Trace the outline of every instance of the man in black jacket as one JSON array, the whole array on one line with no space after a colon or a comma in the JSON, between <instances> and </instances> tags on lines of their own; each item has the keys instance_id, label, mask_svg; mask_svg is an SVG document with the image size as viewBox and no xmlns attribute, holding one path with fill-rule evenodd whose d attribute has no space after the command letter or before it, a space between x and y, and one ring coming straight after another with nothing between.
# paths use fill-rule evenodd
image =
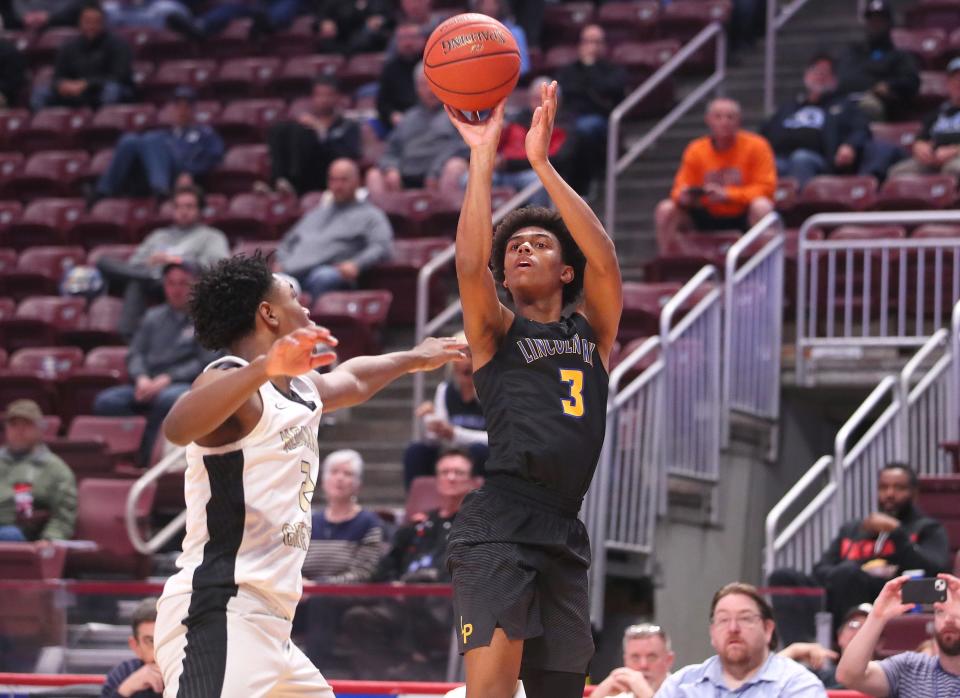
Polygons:
<instances>
[{"instance_id":1,"label":"man in black jacket","mask_svg":"<svg viewBox=\"0 0 960 698\"><path fill-rule=\"evenodd\" d=\"M887 0L870 0L865 10L866 40L849 45L838 59L839 92L850 96L858 101L861 108L872 121L887 121L896 119L919 92L920 81L916 62L910 54L895 48L891 36L893 20L892 10Z\"/></svg>"},{"instance_id":2,"label":"man in black jacket","mask_svg":"<svg viewBox=\"0 0 960 698\"><path fill-rule=\"evenodd\" d=\"M379 81L377 108L379 119L385 133L389 133L400 121L406 111L418 103L417 93L415 88L414 71L422 56L425 44L425 38L419 25L409 22L403 22L397 28L395 34L396 55L384 64Z\"/></svg>"},{"instance_id":3,"label":"man in black jacket","mask_svg":"<svg viewBox=\"0 0 960 698\"><path fill-rule=\"evenodd\" d=\"M18 49L15 44L5 39L0 38L0 108L18 106L21 91L26 82L27 75L26 62L23 56Z\"/></svg>"},{"instance_id":4,"label":"man in black jacket","mask_svg":"<svg viewBox=\"0 0 960 698\"><path fill-rule=\"evenodd\" d=\"M949 569L949 549L947 533L941 523L923 514L916 504L917 474L908 464L893 462L880 469L878 484L878 509L861 520L851 520L842 525L837 536L814 567L812 579L795 570L777 570L770 575L769 584L773 586L801 586L818 585L826 588L828 608L838 626L847 611L858 604L872 602L888 580L909 570L921 570L924 576L930 577ZM778 630L782 626L778 617Z\"/></svg>"},{"instance_id":5,"label":"man in black jacket","mask_svg":"<svg viewBox=\"0 0 960 698\"><path fill-rule=\"evenodd\" d=\"M31 106L35 110L51 106L89 107L96 108L102 105L128 101L133 96L133 84L130 47L125 41L104 30L104 12L96 2L84 6L79 19L80 36L66 42L57 53L51 85L37 87L31 98Z\"/></svg>"},{"instance_id":6,"label":"man in black jacket","mask_svg":"<svg viewBox=\"0 0 960 698\"><path fill-rule=\"evenodd\" d=\"M801 186L814 176L833 172L838 173L852 172L866 144L871 137L867 120L855 103L846 97L838 97L835 92L837 85L832 57L820 53L810 60L804 74L804 93L781 106L762 126L761 133L769 142L775 153L778 177L795 177Z\"/></svg>"}]
</instances>

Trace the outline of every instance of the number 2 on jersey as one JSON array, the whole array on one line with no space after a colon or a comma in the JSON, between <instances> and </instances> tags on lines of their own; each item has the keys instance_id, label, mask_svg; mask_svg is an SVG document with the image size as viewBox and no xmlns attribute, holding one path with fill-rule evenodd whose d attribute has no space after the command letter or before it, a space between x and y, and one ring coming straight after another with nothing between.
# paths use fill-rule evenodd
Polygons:
<instances>
[{"instance_id":1,"label":"number 2 on jersey","mask_svg":"<svg viewBox=\"0 0 960 698\"><path fill-rule=\"evenodd\" d=\"M562 408L565 415L579 418L584 415L584 406L582 393L583 383L583 371L576 369L560 369L560 381L569 385L570 399L561 399Z\"/></svg>"}]
</instances>

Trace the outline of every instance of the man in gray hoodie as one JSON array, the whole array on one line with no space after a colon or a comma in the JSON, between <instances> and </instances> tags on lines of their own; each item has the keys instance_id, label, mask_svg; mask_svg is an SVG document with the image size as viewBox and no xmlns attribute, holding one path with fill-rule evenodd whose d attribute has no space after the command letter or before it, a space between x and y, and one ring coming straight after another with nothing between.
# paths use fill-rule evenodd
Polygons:
<instances>
[{"instance_id":1,"label":"man in gray hoodie","mask_svg":"<svg viewBox=\"0 0 960 698\"><path fill-rule=\"evenodd\" d=\"M361 272L373 265L389 258L392 253L393 232L387 216L369 201L358 198L360 175L357 164L348 159L339 159L331 163L328 173L328 194L320 204L303 216L283 238L277 252L276 258L280 270L296 278L304 289L315 299L326 291L353 286Z\"/></svg>"}]
</instances>

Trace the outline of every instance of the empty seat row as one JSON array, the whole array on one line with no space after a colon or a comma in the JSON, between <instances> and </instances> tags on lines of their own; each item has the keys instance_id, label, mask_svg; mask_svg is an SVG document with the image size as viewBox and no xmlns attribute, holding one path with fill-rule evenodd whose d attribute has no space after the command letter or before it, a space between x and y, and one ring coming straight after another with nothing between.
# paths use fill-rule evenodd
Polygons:
<instances>
[{"instance_id":1,"label":"empty seat row","mask_svg":"<svg viewBox=\"0 0 960 698\"><path fill-rule=\"evenodd\" d=\"M893 28L891 36L895 46L916 56L922 66L930 70L943 70L951 58L960 52L960 29L946 30L940 26L925 28Z\"/></svg>"}]
</instances>

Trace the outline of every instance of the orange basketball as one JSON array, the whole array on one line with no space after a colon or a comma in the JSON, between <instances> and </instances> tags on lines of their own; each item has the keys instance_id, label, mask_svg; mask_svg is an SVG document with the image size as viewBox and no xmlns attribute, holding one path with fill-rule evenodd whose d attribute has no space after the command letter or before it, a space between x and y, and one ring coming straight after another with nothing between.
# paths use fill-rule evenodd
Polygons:
<instances>
[{"instance_id":1,"label":"orange basketball","mask_svg":"<svg viewBox=\"0 0 960 698\"><path fill-rule=\"evenodd\" d=\"M512 92L518 81L520 70L520 55L515 39L504 25L495 19L479 13L465 13L450 18L439 25L428 39L424 56L424 73L433 92L440 101L454 108L470 112L490 109Z\"/></svg>"}]
</instances>

